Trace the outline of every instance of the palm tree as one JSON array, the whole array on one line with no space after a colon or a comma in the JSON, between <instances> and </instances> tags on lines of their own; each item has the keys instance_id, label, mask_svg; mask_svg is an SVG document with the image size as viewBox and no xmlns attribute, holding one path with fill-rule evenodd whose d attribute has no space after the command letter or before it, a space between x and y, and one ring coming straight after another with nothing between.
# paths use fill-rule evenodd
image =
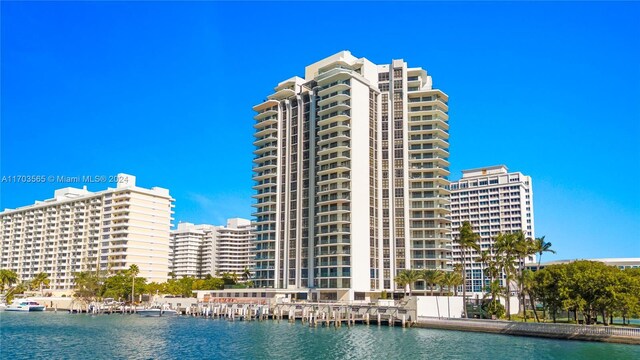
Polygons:
<instances>
[{"instance_id":1,"label":"palm tree","mask_svg":"<svg viewBox=\"0 0 640 360\"><path fill-rule=\"evenodd\" d=\"M490 252L486 250L480 252L480 256L475 260L483 265L482 274L482 284L481 288L483 292L486 285L485 284L485 271L486 273L492 256Z\"/></svg>"},{"instance_id":2,"label":"palm tree","mask_svg":"<svg viewBox=\"0 0 640 360\"><path fill-rule=\"evenodd\" d=\"M530 270L526 269L520 274L520 283L522 284L523 298L523 302L526 294L529 298L529 300L536 322L540 322L537 314L535 305L534 300L534 294L533 289L535 285L534 273ZM526 303L525 308L524 317L526 322Z\"/></svg>"},{"instance_id":3,"label":"palm tree","mask_svg":"<svg viewBox=\"0 0 640 360\"><path fill-rule=\"evenodd\" d=\"M246 266L243 270L242 275L243 279L245 282L249 280L251 277L251 270L247 267Z\"/></svg>"},{"instance_id":4,"label":"palm tree","mask_svg":"<svg viewBox=\"0 0 640 360\"><path fill-rule=\"evenodd\" d=\"M463 270L463 303L464 317L467 318L466 303L466 264L467 250L470 249L474 250L479 251L480 248L477 242L480 238L480 235L473 232L472 226L470 222L466 221L465 220L459 230L459 238L458 240L461 251Z\"/></svg>"},{"instance_id":5,"label":"palm tree","mask_svg":"<svg viewBox=\"0 0 640 360\"><path fill-rule=\"evenodd\" d=\"M543 237L537 238L534 241L534 247L533 247L538 254L539 255L538 259L538 263L535 271L539 271L541 260L541 258L544 252L550 252L554 254L557 252L551 249L552 244L550 242L546 242L545 240L545 236L541 236Z\"/></svg>"},{"instance_id":6,"label":"palm tree","mask_svg":"<svg viewBox=\"0 0 640 360\"><path fill-rule=\"evenodd\" d=\"M27 290L25 283L18 283L14 286L9 288L5 294L5 299L6 303L11 303L13 300L15 294L20 294L24 293L25 290Z\"/></svg>"},{"instance_id":7,"label":"palm tree","mask_svg":"<svg viewBox=\"0 0 640 360\"><path fill-rule=\"evenodd\" d=\"M451 286L457 286L462 280L461 276L459 273L451 271L452 272L444 272L442 276L441 283L442 285L447 287L447 291L448 313L448 317L451 317L450 312L450 306Z\"/></svg>"},{"instance_id":8,"label":"palm tree","mask_svg":"<svg viewBox=\"0 0 640 360\"><path fill-rule=\"evenodd\" d=\"M433 296L435 286L441 283L445 274L443 272L439 270L434 270L428 269L421 272L421 278L424 279L425 283L429 285L430 289L430 296Z\"/></svg>"},{"instance_id":9,"label":"palm tree","mask_svg":"<svg viewBox=\"0 0 640 360\"><path fill-rule=\"evenodd\" d=\"M497 254L497 262L502 269L505 275L505 280L507 293L506 304L508 319L511 320L510 307L510 283L514 278L516 271L514 264L518 252L519 244L515 235L516 234L504 234L500 233L495 239L495 245Z\"/></svg>"},{"instance_id":10,"label":"palm tree","mask_svg":"<svg viewBox=\"0 0 640 360\"><path fill-rule=\"evenodd\" d=\"M10 288L13 284L18 282L18 276L16 272L11 270L5 269L1 269L0 272L0 292L4 291L5 285Z\"/></svg>"},{"instance_id":11,"label":"palm tree","mask_svg":"<svg viewBox=\"0 0 640 360\"><path fill-rule=\"evenodd\" d=\"M85 271L83 272L78 272L73 274L74 278L73 280L75 287L74 293L74 297L77 297L86 302L90 301L98 295L103 284L103 280L99 274L95 274L89 271Z\"/></svg>"},{"instance_id":12,"label":"palm tree","mask_svg":"<svg viewBox=\"0 0 640 360\"><path fill-rule=\"evenodd\" d=\"M405 296L406 294L406 288L408 285L409 291L409 296L411 296L411 288L412 284L421 279L422 275L420 271L415 270L411 269L406 269L399 272L395 279L394 279L397 284L405 289Z\"/></svg>"},{"instance_id":13,"label":"palm tree","mask_svg":"<svg viewBox=\"0 0 640 360\"><path fill-rule=\"evenodd\" d=\"M135 285L135 280L140 271L138 266L136 264L132 264L129 269L128 272L132 279L132 284L131 303L133 304L135 299L134 295Z\"/></svg>"},{"instance_id":14,"label":"palm tree","mask_svg":"<svg viewBox=\"0 0 640 360\"><path fill-rule=\"evenodd\" d=\"M43 291L44 286L48 286L50 283L49 275L48 274L44 272L40 272L31 280L30 285L31 289L34 290L39 289L41 293L41 296L44 296Z\"/></svg>"},{"instance_id":15,"label":"palm tree","mask_svg":"<svg viewBox=\"0 0 640 360\"><path fill-rule=\"evenodd\" d=\"M521 231L518 231L511 234L515 239L515 251L518 261L518 271L514 278L516 280L518 287L518 294L520 299L519 303L519 312L522 311L526 314L526 308L525 297L522 280L522 276L524 268L525 260L528 256L534 255L537 251L535 247L534 242L531 238L526 238L525 234ZM526 315L523 320L526 321Z\"/></svg>"},{"instance_id":16,"label":"palm tree","mask_svg":"<svg viewBox=\"0 0 640 360\"><path fill-rule=\"evenodd\" d=\"M500 284L500 280L494 280L490 282L490 284L486 287L487 292L484 296L485 298L490 296L491 298L492 307L491 308L495 310L496 308L496 299L502 295L506 295L505 290Z\"/></svg>"},{"instance_id":17,"label":"palm tree","mask_svg":"<svg viewBox=\"0 0 640 360\"><path fill-rule=\"evenodd\" d=\"M454 285L454 296L458 296L458 286L462 285L464 282L463 276L464 270L463 266L458 263L453 266L453 271L456 275L457 273L457 277L459 280Z\"/></svg>"}]
</instances>

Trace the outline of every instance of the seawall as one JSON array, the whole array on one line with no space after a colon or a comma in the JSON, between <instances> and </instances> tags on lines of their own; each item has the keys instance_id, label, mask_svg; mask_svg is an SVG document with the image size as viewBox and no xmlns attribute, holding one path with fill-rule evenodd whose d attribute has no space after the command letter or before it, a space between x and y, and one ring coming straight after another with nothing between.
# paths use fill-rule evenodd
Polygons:
<instances>
[{"instance_id":1,"label":"seawall","mask_svg":"<svg viewBox=\"0 0 640 360\"><path fill-rule=\"evenodd\" d=\"M559 339L590 341L630 344L640 345L640 328L630 328L607 326L609 327L566 324L532 323L492 320L462 319L443 319L435 318L419 317L413 326L425 328L492 333L522 336L541 337Z\"/></svg>"}]
</instances>

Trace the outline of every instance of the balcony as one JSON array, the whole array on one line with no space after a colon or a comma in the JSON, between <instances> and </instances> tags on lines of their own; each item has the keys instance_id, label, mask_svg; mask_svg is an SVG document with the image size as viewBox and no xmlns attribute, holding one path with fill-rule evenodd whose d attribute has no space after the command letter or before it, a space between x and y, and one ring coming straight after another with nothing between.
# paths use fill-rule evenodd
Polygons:
<instances>
[{"instance_id":1,"label":"balcony","mask_svg":"<svg viewBox=\"0 0 640 360\"><path fill-rule=\"evenodd\" d=\"M272 177L277 176L277 171L274 169L270 169L272 170L267 170L260 172L255 173L253 177L253 180L257 181L266 179Z\"/></svg>"},{"instance_id":2,"label":"balcony","mask_svg":"<svg viewBox=\"0 0 640 360\"><path fill-rule=\"evenodd\" d=\"M270 135L262 137L256 139L253 143L254 146L259 147L267 143L277 141L278 137L275 135Z\"/></svg>"},{"instance_id":3,"label":"balcony","mask_svg":"<svg viewBox=\"0 0 640 360\"><path fill-rule=\"evenodd\" d=\"M351 109L350 103L349 99L345 101L340 102L338 101L334 101L330 103L319 108L318 115L321 119L324 115L330 114L333 112L343 112L347 111Z\"/></svg>"},{"instance_id":4,"label":"balcony","mask_svg":"<svg viewBox=\"0 0 640 360\"><path fill-rule=\"evenodd\" d=\"M270 142L272 143L268 143L260 147L253 151L253 154L257 155L270 151L274 151L274 153L277 149L277 143L275 142Z\"/></svg>"},{"instance_id":5,"label":"balcony","mask_svg":"<svg viewBox=\"0 0 640 360\"><path fill-rule=\"evenodd\" d=\"M344 90L340 91L335 91L329 94L322 96L319 101L318 99L317 106L321 107L331 103L331 102L338 101L345 101L350 99L350 91L348 90Z\"/></svg>"},{"instance_id":6,"label":"balcony","mask_svg":"<svg viewBox=\"0 0 640 360\"><path fill-rule=\"evenodd\" d=\"M286 99L295 96L295 92L293 89L289 88L284 88L279 90L275 93L269 96L269 99L280 100Z\"/></svg>"}]
</instances>

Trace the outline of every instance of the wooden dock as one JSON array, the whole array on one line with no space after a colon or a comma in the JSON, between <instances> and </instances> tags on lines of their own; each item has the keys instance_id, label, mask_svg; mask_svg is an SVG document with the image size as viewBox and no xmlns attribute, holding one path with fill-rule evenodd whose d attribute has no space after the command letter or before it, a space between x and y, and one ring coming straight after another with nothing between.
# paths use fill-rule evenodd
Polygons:
<instances>
[{"instance_id":1,"label":"wooden dock","mask_svg":"<svg viewBox=\"0 0 640 360\"><path fill-rule=\"evenodd\" d=\"M197 303L189 306L182 306L176 309L180 315L213 319L222 319L230 321L263 321L268 320L296 322L312 327L332 327L353 326L357 324L369 325L410 327L416 319L415 310L409 309L402 302L396 306L382 306L371 304L312 303L288 303L272 304L246 303L238 302L234 303L210 301ZM71 309L66 309L71 313L82 313L98 315L119 314L135 314L138 308L130 306L104 306L100 304L72 304Z\"/></svg>"}]
</instances>

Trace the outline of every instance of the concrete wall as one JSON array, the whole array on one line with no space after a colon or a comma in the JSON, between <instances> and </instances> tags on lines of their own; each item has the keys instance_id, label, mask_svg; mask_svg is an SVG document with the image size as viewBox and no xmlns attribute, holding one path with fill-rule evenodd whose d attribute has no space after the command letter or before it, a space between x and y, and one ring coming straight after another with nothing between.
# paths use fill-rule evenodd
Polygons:
<instances>
[{"instance_id":1,"label":"concrete wall","mask_svg":"<svg viewBox=\"0 0 640 360\"><path fill-rule=\"evenodd\" d=\"M417 317L438 317L461 318L463 310L463 301L461 296L452 296L448 297L444 296L417 296L416 298L417 304L416 305Z\"/></svg>"}]
</instances>

